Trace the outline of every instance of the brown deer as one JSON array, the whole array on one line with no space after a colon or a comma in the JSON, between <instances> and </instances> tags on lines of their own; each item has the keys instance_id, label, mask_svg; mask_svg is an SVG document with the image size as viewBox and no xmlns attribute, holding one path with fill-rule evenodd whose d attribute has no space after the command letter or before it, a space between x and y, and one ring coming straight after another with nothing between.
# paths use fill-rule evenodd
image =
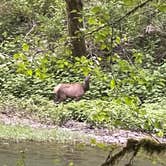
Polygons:
<instances>
[{"instance_id":1,"label":"brown deer","mask_svg":"<svg viewBox=\"0 0 166 166\"><path fill-rule=\"evenodd\" d=\"M54 97L54 102L58 101L59 102L65 101L67 98L71 98L77 100L78 100L84 95L87 90L89 90L89 86L90 76L89 74L84 80L84 82L82 83L66 83L57 85L54 89L53 92L55 96Z\"/></svg>"}]
</instances>

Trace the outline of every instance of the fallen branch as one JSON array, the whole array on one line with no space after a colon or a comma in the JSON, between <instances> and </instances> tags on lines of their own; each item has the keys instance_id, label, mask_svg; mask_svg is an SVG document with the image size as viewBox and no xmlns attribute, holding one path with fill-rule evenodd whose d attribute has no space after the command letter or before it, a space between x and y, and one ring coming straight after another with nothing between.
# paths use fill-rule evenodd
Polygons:
<instances>
[{"instance_id":1,"label":"fallen branch","mask_svg":"<svg viewBox=\"0 0 166 166\"><path fill-rule=\"evenodd\" d=\"M162 153L166 153L166 144L164 143L159 143L155 141L148 139L143 139L139 141L138 140L130 139L129 139L127 143L126 147L125 147L120 151L114 155L112 157L111 153L113 152L110 152L109 157L108 155L107 160L100 166L113 166L119 162L121 158L125 156L125 155L129 153L133 153L130 159L129 160L128 164L125 165L127 166L131 165L134 159L140 150L142 149L150 155L152 155L154 153L158 154Z\"/></svg>"}]
</instances>

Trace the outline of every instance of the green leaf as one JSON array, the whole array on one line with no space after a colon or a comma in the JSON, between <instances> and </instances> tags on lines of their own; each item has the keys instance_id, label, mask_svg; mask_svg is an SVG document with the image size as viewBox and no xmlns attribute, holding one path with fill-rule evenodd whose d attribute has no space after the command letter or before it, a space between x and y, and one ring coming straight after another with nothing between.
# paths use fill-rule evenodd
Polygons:
<instances>
[{"instance_id":1,"label":"green leaf","mask_svg":"<svg viewBox=\"0 0 166 166\"><path fill-rule=\"evenodd\" d=\"M2 36L6 38L8 34L7 33L6 31L2 33Z\"/></svg>"},{"instance_id":2,"label":"green leaf","mask_svg":"<svg viewBox=\"0 0 166 166\"><path fill-rule=\"evenodd\" d=\"M27 69L25 63L21 62L20 62L18 63L17 64L17 72L24 73Z\"/></svg>"},{"instance_id":3,"label":"green leaf","mask_svg":"<svg viewBox=\"0 0 166 166\"><path fill-rule=\"evenodd\" d=\"M134 53L133 55L135 58L135 62L139 64L142 64L143 56L143 54L138 52Z\"/></svg>"},{"instance_id":4,"label":"green leaf","mask_svg":"<svg viewBox=\"0 0 166 166\"><path fill-rule=\"evenodd\" d=\"M92 138L90 141L90 144L92 144L96 145L97 143L96 139Z\"/></svg>"},{"instance_id":5,"label":"green leaf","mask_svg":"<svg viewBox=\"0 0 166 166\"><path fill-rule=\"evenodd\" d=\"M129 97L125 97L125 102L128 106L132 105L132 99Z\"/></svg>"},{"instance_id":6,"label":"green leaf","mask_svg":"<svg viewBox=\"0 0 166 166\"><path fill-rule=\"evenodd\" d=\"M93 25L97 23L95 18L90 17L88 20L88 23L91 25Z\"/></svg>"},{"instance_id":7,"label":"green leaf","mask_svg":"<svg viewBox=\"0 0 166 166\"><path fill-rule=\"evenodd\" d=\"M13 58L16 60L22 60L27 61L28 60L26 56L22 53L17 53L13 55Z\"/></svg>"},{"instance_id":8,"label":"green leaf","mask_svg":"<svg viewBox=\"0 0 166 166\"><path fill-rule=\"evenodd\" d=\"M20 58L20 54L18 53L17 53L13 55L13 58L16 60Z\"/></svg>"},{"instance_id":9,"label":"green leaf","mask_svg":"<svg viewBox=\"0 0 166 166\"><path fill-rule=\"evenodd\" d=\"M136 0L123 0L124 4L130 6L134 5L135 1Z\"/></svg>"},{"instance_id":10,"label":"green leaf","mask_svg":"<svg viewBox=\"0 0 166 166\"><path fill-rule=\"evenodd\" d=\"M0 61L4 61L5 60L5 56L4 55L0 53Z\"/></svg>"},{"instance_id":11,"label":"green leaf","mask_svg":"<svg viewBox=\"0 0 166 166\"><path fill-rule=\"evenodd\" d=\"M116 83L114 79L113 78L110 82L110 85L111 89L114 89L116 85Z\"/></svg>"},{"instance_id":12,"label":"green leaf","mask_svg":"<svg viewBox=\"0 0 166 166\"><path fill-rule=\"evenodd\" d=\"M119 36L117 36L115 41L116 41L117 44L120 44L121 40Z\"/></svg>"},{"instance_id":13,"label":"green leaf","mask_svg":"<svg viewBox=\"0 0 166 166\"><path fill-rule=\"evenodd\" d=\"M96 5L93 9L92 7L92 12L97 13L101 11L101 7L97 6Z\"/></svg>"},{"instance_id":14,"label":"green leaf","mask_svg":"<svg viewBox=\"0 0 166 166\"><path fill-rule=\"evenodd\" d=\"M27 43L23 43L22 48L23 51L29 51L29 45Z\"/></svg>"},{"instance_id":15,"label":"green leaf","mask_svg":"<svg viewBox=\"0 0 166 166\"><path fill-rule=\"evenodd\" d=\"M32 76L33 72L32 69L29 69L25 72L27 72L27 75Z\"/></svg>"},{"instance_id":16,"label":"green leaf","mask_svg":"<svg viewBox=\"0 0 166 166\"><path fill-rule=\"evenodd\" d=\"M41 73L39 69L36 69L35 74L36 77L40 77L41 75Z\"/></svg>"},{"instance_id":17,"label":"green leaf","mask_svg":"<svg viewBox=\"0 0 166 166\"><path fill-rule=\"evenodd\" d=\"M163 137L164 135L163 131L160 130L157 134L159 137Z\"/></svg>"},{"instance_id":18,"label":"green leaf","mask_svg":"<svg viewBox=\"0 0 166 166\"><path fill-rule=\"evenodd\" d=\"M128 72L130 68L130 67L129 63L125 60L119 60L118 64L121 70L121 71L126 72Z\"/></svg>"},{"instance_id":19,"label":"green leaf","mask_svg":"<svg viewBox=\"0 0 166 166\"><path fill-rule=\"evenodd\" d=\"M89 74L90 70L88 68L84 68L83 71L83 73L85 76Z\"/></svg>"},{"instance_id":20,"label":"green leaf","mask_svg":"<svg viewBox=\"0 0 166 166\"><path fill-rule=\"evenodd\" d=\"M164 12L166 12L166 5L164 4L162 5L161 5L157 7L159 11Z\"/></svg>"},{"instance_id":21,"label":"green leaf","mask_svg":"<svg viewBox=\"0 0 166 166\"><path fill-rule=\"evenodd\" d=\"M104 43L102 43L100 47L101 50L103 50L107 48L107 45Z\"/></svg>"}]
</instances>

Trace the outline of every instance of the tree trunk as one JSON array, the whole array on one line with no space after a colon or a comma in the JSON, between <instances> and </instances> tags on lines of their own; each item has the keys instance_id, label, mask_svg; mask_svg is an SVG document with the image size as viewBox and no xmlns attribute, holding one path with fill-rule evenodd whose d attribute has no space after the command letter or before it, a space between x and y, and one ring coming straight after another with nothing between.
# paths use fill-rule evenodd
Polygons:
<instances>
[{"instance_id":1,"label":"tree trunk","mask_svg":"<svg viewBox=\"0 0 166 166\"><path fill-rule=\"evenodd\" d=\"M68 19L68 27L69 35L71 39L72 50L72 54L75 56L81 56L86 55L86 49L85 40L81 33L80 28L83 28L83 21L79 21L82 20L82 15L83 5L81 0L65 0L66 2L67 11Z\"/></svg>"}]
</instances>

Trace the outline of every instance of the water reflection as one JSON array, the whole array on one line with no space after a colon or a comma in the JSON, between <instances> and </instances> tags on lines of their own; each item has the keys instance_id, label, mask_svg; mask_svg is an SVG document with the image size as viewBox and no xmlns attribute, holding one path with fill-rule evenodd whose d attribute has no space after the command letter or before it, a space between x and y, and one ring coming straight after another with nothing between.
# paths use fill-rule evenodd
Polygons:
<instances>
[{"instance_id":1,"label":"water reflection","mask_svg":"<svg viewBox=\"0 0 166 166\"><path fill-rule=\"evenodd\" d=\"M99 166L104 161L106 156L108 152L102 150L98 148L94 148L86 146L76 146L57 144L50 144L42 143L44 144L36 143L7 143L1 142L0 145L0 166L24 166L22 165L29 166L66 166L70 165L79 166Z\"/></svg>"},{"instance_id":2,"label":"water reflection","mask_svg":"<svg viewBox=\"0 0 166 166\"><path fill-rule=\"evenodd\" d=\"M98 148L86 146L74 145L55 144L45 143L12 143L1 141L0 144L0 166L74 166L100 166L105 160L108 154L108 150L106 151L103 150ZM136 159L135 158L133 166L155 166L153 165L160 166L166 166L166 156L163 155L162 158L159 156L155 156L151 158L149 158L147 154L140 153ZM126 157L122 160L118 166L124 166L127 162L127 158L130 158L130 156L124 156Z\"/></svg>"}]
</instances>

